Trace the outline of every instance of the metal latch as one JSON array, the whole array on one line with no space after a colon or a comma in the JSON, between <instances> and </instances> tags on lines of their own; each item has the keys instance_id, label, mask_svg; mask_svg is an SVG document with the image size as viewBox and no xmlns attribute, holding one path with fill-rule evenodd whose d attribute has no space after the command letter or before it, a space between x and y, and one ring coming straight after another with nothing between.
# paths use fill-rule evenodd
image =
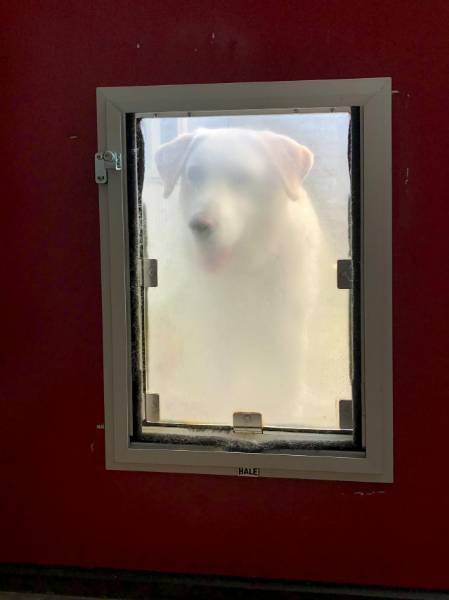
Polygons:
<instances>
[{"instance_id":1,"label":"metal latch","mask_svg":"<svg viewBox=\"0 0 449 600\"><path fill-rule=\"evenodd\" d=\"M149 259L145 258L145 259L139 261L139 268L137 272L137 285L147 288L148 287L158 287L158 261L155 259Z\"/></svg>"},{"instance_id":2,"label":"metal latch","mask_svg":"<svg viewBox=\"0 0 449 600\"><path fill-rule=\"evenodd\" d=\"M351 289L353 282L353 268L351 260L346 259L344 260L337 260L337 285L338 289Z\"/></svg>"},{"instance_id":3,"label":"metal latch","mask_svg":"<svg viewBox=\"0 0 449 600\"><path fill-rule=\"evenodd\" d=\"M95 177L96 183L101 184L107 183L108 179L107 170L122 171L122 157L120 153L112 152L110 151L106 151L102 153L96 153L95 158Z\"/></svg>"},{"instance_id":4,"label":"metal latch","mask_svg":"<svg viewBox=\"0 0 449 600\"><path fill-rule=\"evenodd\" d=\"M235 433L263 433L262 417L262 413L250 412L237 412L233 414L233 429Z\"/></svg>"}]
</instances>

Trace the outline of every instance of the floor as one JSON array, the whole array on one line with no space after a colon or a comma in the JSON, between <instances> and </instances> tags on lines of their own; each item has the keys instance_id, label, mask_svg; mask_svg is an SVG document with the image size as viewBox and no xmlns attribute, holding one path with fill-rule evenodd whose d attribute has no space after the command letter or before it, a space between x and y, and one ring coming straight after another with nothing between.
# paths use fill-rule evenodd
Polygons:
<instances>
[{"instance_id":1,"label":"floor","mask_svg":"<svg viewBox=\"0 0 449 600\"><path fill-rule=\"evenodd\" d=\"M71 596L63 595L50 594L34 593L10 592L0 592L0 600L98 600L97 598L93 599L88 597Z\"/></svg>"}]
</instances>

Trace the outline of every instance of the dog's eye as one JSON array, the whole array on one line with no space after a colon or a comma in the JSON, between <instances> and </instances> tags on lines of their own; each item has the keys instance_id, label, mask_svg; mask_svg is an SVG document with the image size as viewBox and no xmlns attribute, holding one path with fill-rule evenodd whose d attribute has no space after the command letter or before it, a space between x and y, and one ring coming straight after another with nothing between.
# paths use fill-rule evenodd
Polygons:
<instances>
[{"instance_id":1,"label":"dog's eye","mask_svg":"<svg viewBox=\"0 0 449 600\"><path fill-rule=\"evenodd\" d=\"M188 169L187 174L188 179L192 184L196 185L200 185L205 182L206 175L205 171L202 167L198 166L193 166Z\"/></svg>"}]
</instances>

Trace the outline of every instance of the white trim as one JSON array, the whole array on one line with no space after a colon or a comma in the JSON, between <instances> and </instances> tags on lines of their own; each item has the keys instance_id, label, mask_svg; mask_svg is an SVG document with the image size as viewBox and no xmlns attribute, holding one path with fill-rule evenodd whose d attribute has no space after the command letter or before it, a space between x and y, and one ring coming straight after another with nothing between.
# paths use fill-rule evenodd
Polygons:
<instances>
[{"instance_id":1,"label":"white trim","mask_svg":"<svg viewBox=\"0 0 449 600\"><path fill-rule=\"evenodd\" d=\"M110 171L108 185L100 185L105 403L106 463L108 469L163 471L236 475L239 467L256 468L259 476L392 482L393 473L392 426L392 339L391 258L391 80L387 78L370 79L137 87L97 88L98 127L98 151L108 150L125 154L124 141L124 113L162 113L166 116L210 114L231 111L245 112L307 110L313 108L358 106L362 107L363 240L362 265L363 365L362 369L365 453L338 451L314 452L298 450L293 453L243 453L180 448L175 450L129 442L132 427L129 353L127 239L126 159L122 171Z\"/></svg>"}]
</instances>

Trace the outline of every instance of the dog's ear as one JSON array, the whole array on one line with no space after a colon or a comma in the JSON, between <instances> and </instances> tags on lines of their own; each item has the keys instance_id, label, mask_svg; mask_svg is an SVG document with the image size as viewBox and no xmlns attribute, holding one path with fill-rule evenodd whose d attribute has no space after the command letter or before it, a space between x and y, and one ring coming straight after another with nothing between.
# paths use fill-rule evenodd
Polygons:
<instances>
[{"instance_id":1,"label":"dog's ear","mask_svg":"<svg viewBox=\"0 0 449 600\"><path fill-rule=\"evenodd\" d=\"M312 168L314 159L313 154L309 149L286 136L266 131L261 134L263 138L264 144L269 154L273 164L282 181L284 188L291 199L297 199L300 186L302 182Z\"/></svg>"},{"instance_id":2,"label":"dog's ear","mask_svg":"<svg viewBox=\"0 0 449 600\"><path fill-rule=\"evenodd\" d=\"M182 134L172 141L162 145L155 153L155 161L164 185L164 197L167 198L172 192L180 176L186 159L188 155L194 138L194 134Z\"/></svg>"}]
</instances>

